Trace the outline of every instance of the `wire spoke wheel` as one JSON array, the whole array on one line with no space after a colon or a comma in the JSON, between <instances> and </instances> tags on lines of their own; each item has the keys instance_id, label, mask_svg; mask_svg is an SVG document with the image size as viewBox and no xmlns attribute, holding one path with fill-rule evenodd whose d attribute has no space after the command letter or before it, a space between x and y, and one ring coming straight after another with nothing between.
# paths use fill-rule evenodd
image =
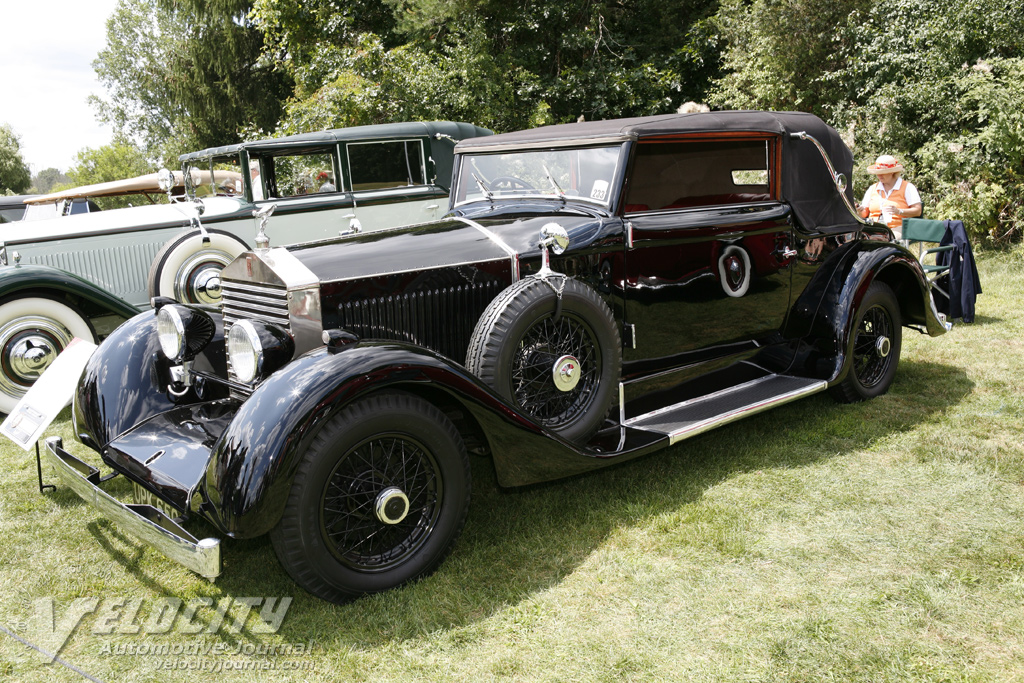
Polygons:
<instances>
[{"instance_id":1,"label":"wire spoke wheel","mask_svg":"<svg viewBox=\"0 0 1024 683\"><path fill-rule=\"evenodd\" d=\"M584 321L575 316L562 314L557 320L552 317L543 318L527 330L512 361L510 377L512 395L519 406L542 424L555 427L571 422L589 408L595 396L602 360L599 346L592 328ZM565 356L577 360L575 370L578 374L578 381L573 389L566 391L559 387L555 382L556 363Z\"/></svg>"},{"instance_id":2,"label":"wire spoke wheel","mask_svg":"<svg viewBox=\"0 0 1024 683\"><path fill-rule=\"evenodd\" d=\"M617 322L608 306L593 288L571 278L551 282L532 277L521 280L502 291L488 306L474 328L467 351L466 367L529 418L566 439L582 442L594 434L600 426L616 396L622 361L622 352Z\"/></svg>"},{"instance_id":3,"label":"wire spoke wheel","mask_svg":"<svg viewBox=\"0 0 1024 683\"><path fill-rule=\"evenodd\" d=\"M465 445L456 427L441 410L420 397L398 391L370 396L345 407L320 428L300 460L281 519L269 534L279 561L293 579L312 594L340 604L366 593L384 591L432 573L450 552L465 523L470 497L471 477Z\"/></svg>"},{"instance_id":4,"label":"wire spoke wheel","mask_svg":"<svg viewBox=\"0 0 1024 683\"><path fill-rule=\"evenodd\" d=\"M421 444L403 435L384 434L362 442L342 457L325 486L321 506L321 532L329 549L345 565L360 571L378 571L400 564L422 546L437 521L440 510L439 501L443 493L443 485L435 458ZM389 503L392 513L380 507Z\"/></svg>"},{"instance_id":5,"label":"wire spoke wheel","mask_svg":"<svg viewBox=\"0 0 1024 683\"><path fill-rule=\"evenodd\" d=\"M880 305L871 307L862 319L855 336L853 351L853 370L862 386L869 388L876 386L883 378L889 365L892 361L891 352L891 342L893 327L892 318L886 309Z\"/></svg>"},{"instance_id":6,"label":"wire spoke wheel","mask_svg":"<svg viewBox=\"0 0 1024 683\"><path fill-rule=\"evenodd\" d=\"M898 365L901 347L901 332L899 304L891 288L881 282L875 282L868 288L856 316L847 347L847 363L848 371L844 379L830 388L833 397L840 402L849 403L876 397L886 392L893 381Z\"/></svg>"}]
</instances>

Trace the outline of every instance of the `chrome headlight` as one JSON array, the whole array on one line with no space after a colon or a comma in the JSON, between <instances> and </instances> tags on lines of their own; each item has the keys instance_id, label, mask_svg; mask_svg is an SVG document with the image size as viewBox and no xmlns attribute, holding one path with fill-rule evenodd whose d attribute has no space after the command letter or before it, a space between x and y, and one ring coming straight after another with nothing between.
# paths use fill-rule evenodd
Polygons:
<instances>
[{"instance_id":1,"label":"chrome headlight","mask_svg":"<svg viewBox=\"0 0 1024 683\"><path fill-rule=\"evenodd\" d=\"M215 324L207 313L181 305L169 304L161 307L157 313L157 335L162 352L173 363L180 363L191 360L209 343L215 330Z\"/></svg>"},{"instance_id":2,"label":"chrome headlight","mask_svg":"<svg viewBox=\"0 0 1024 683\"><path fill-rule=\"evenodd\" d=\"M260 321L240 320L232 325L228 334L227 350L232 372L241 383L250 384L263 379L291 360L295 348L293 339L287 332L275 326Z\"/></svg>"},{"instance_id":3,"label":"chrome headlight","mask_svg":"<svg viewBox=\"0 0 1024 683\"><path fill-rule=\"evenodd\" d=\"M157 334L161 349L166 357L174 362L180 360L184 350L185 327L177 306L165 306L157 312Z\"/></svg>"},{"instance_id":4,"label":"chrome headlight","mask_svg":"<svg viewBox=\"0 0 1024 683\"><path fill-rule=\"evenodd\" d=\"M243 320L232 324L228 337L228 354L233 372L242 383L250 383L256 378L260 368L263 364L263 349L258 335L252 323L247 320Z\"/></svg>"}]
</instances>

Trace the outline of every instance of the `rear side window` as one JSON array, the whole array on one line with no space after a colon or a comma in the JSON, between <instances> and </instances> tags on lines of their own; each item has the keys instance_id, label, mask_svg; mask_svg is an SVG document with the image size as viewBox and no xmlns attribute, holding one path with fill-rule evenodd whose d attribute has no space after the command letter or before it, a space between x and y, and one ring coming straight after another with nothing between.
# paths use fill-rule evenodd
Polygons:
<instances>
[{"instance_id":1,"label":"rear side window","mask_svg":"<svg viewBox=\"0 0 1024 683\"><path fill-rule=\"evenodd\" d=\"M772 196L769 158L771 150L770 140L695 141L679 141L640 143L637 147L625 210L631 212L699 207L769 200Z\"/></svg>"},{"instance_id":2,"label":"rear side window","mask_svg":"<svg viewBox=\"0 0 1024 683\"><path fill-rule=\"evenodd\" d=\"M352 191L370 190L426 184L423 147L421 140L404 140L367 143L352 143L347 145L350 183Z\"/></svg>"},{"instance_id":3,"label":"rear side window","mask_svg":"<svg viewBox=\"0 0 1024 683\"><path fill-rule=\"evenodd\" d=\"M264 168L270 176L265 179L270 197L283 198L333 192L337 191L334 182L333 159L331 153L310 153L302 154L276 156L271 159L264 159ZM253 179L254 185L261 182L254 171ZM272 167L267 163L272 161Z\"/></svg>"}]
</instances>

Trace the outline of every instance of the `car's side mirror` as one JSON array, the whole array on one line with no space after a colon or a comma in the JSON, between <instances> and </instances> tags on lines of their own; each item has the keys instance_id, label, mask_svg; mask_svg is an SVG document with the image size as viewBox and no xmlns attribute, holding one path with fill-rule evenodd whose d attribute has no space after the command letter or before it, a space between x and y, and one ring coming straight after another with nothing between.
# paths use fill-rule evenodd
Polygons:
<instances>
[{"instance_id":1,"label":"car's side mirror","mask_svg":"<svg viewBox=\"0 0 1024 683\"><path fill-rule=\"evenodd\" d=\"M549 223L541 228L541 242L538 244L543 248L550 248L556 255L560 255L566 250L569 245L569 237L566 230L561 226L556 223Z\"/></svg>"}]
</instances>

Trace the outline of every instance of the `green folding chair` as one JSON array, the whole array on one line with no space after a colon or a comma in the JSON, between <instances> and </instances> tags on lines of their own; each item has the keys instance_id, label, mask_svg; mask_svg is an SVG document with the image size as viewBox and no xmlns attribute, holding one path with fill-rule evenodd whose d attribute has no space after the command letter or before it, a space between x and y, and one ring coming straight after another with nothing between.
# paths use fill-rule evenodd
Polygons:
<instances>
[{"instance_id":1,"label":"green folding chair","mask_svg":"<svg viewBox=\"0 0 1024 683\"><path fill-rule=\"evenodd\" d=\"M946 221L917 218L907 218L902 221L902 239L910 249L916 243L919 259L931 286L949 299L948 291L935 282L940 278L948 274L950 267L949 263L940 266L937 254L955 250L954 245L938 246L946 232ZM925 243L935 243L936 247L925 249Z\"/></svg>"}]
</instances>

